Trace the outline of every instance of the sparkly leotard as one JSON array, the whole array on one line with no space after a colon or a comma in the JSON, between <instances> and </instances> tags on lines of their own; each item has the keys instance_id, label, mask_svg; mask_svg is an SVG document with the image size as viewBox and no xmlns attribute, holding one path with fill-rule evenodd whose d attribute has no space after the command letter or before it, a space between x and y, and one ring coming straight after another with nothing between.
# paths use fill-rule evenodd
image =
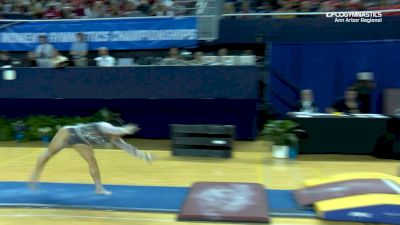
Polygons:
<instances>
[{"instance_id":1,"label":"sparkly leotard","mask_svg":"<svg viewBox=\"0 0 400 225\"><path fill-rule=\"evenodd\" d=\"M70 133L70 137L68 141L68 145L80 144L97 145L103 145L110 142L109 135L112 134L119 135L124 134L121 128L112 126L111 124L104 122L98 122L94 123L82 124L66 127Z\"/></svg>"},{"instance_id":2,"label":"sparkly leotard","mask_svg":"<svg viewBox=\"0 0 400 225\"><path fill-rule=\"evenodd\" d=\"M116 127L108 123L104 122L95 122L97 123L82 124L74 126L70 126L66 127L70 134L67 144L68 145L82 144L93 145L103 145L107 143L112 143L118 147L124 150L130 154L136 157L143 159L147 161L152 161L152 155L140 150L128 143L119 138L112 140L110 138L111 135L118 135L130 134L136 131L127 131L126 128Z\"/></svg>"}]
</instances>

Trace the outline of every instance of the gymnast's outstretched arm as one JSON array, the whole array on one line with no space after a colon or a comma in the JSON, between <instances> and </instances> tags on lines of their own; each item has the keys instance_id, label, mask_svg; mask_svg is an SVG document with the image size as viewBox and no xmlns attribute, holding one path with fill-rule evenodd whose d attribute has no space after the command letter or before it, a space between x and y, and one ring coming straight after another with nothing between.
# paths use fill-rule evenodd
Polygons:
<instances>
[{"instance_id":1,"label":"gymnast's outstretched arm","mask_svg":"<svg viewBox=\"0 0 400 225\"><path fill-rule=\"evenodd\" d=\"M101 132L105 133L109 135L110 135L110 140L113 144L129 153L130 154L134 156L147 161L150 162L152 161L152 156L151 154L138 149L135 147L124 141L121 137L121 136L129 134L132 134L136 132L140 129L138 126L134 125L128 125L121 127L116 127L106 122L101 122L98 124L101 131Z\"/></svg>"},{"instance_id":2,"label":"gymnast's outstretched arm","mask_svg":"<svg viewBox=\"0 0 400 225\"><path fill-rule=\"evenodd\" d=\"M132 145L126 142L121 138L116 136L113 136L110 141L118 147L124 150L128 153L140 159L145 160L150 163L153 159L152 155L149 153L138 149Z\"/></svg>"}]
</instances>

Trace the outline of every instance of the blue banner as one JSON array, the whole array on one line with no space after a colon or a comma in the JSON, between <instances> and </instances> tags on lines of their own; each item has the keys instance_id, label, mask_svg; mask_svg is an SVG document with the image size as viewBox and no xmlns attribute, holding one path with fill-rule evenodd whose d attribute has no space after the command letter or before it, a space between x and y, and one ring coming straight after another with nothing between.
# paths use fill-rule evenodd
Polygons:
<instances>
[{"instance_id":1,"label":"blue banner","mask_svg":"<svg viewBox=\"0 0 400 225\"><path fill-rule=\"evenodd\" d=\"M113 50L146 49L161 49L175 47L181 48L184 47L189 48L197 46L197 30L195 17L163 18L148 17L150 18L102 19L91 20L37 21L33 21L15 22L2 26L0 32L0 49L11 51L32 51L38 44L38 35L47 35L50 42L59 50L69 50L72 43L76 41L76 33L81 32L85 34L91 50L103 47Z\"/></svg>"}]
</instances>

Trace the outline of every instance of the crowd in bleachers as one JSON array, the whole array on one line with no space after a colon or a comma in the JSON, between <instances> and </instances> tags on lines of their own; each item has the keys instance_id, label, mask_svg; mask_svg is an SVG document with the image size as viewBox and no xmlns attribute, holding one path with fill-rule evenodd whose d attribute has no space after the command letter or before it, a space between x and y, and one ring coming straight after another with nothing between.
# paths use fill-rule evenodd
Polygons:
<instances>
[{"instance_id":1,"label":"crowd in bleachers","mask_svg":"<svg viewBox=\"0 0 400 225\"><path fill-rule=\"evenodd\" d=\"M238 0L226 0L223 9L223 14L240 13L257 13L280 12L319 12L342 11L359 11L368 10L391 9L400 8L400 0L250 0L246 1Z\"/></svg>"},{"instance_id":2,"label":"crowd in bleachers","mask_svg":"<svg viewBox=\"0 0 400 225\"><path fill-rule=\"evenodd\" d=\"M177 16L193 14L196 4L196 0L182 1L184 0L0 0L0 7L1 15L11 14L24 16L35 19L87 18L129 17L150 16ZM362 10L392 9L400 8L400 0L225 0L222 12L223 14L238 13L273 12L314 12L337 11Z\"/></svg>"},{"instance_id":3,"label":"crowd in bleachers","mask_svg":"<svg viewBox=\"0 0 400 225\"><path fill-rule=\"evenodd\" d=\"M0 10L3 15L10 14L22 15L30 17L34 19L60 19L65 18L69 19L74 18L98 18L121 17L161 16L174 16L187 15L190 8L193 8L194 1L181 1L177 2L172 0L0 0Z\"/></svg>"},{"instance_id":4,"label":"crowd in bleachers","mask_svg":"<svg viewBox=\"0 0 400 225\"><path fill-rule=\"evenodd\" d=\"M249 50L238 53L227 53L227 49L223 48L214 53L208 52L171 49L168 54L148 57L113 57L106 48L100 48L94 55L89 55L89 48L85 40L84 34L78 33L76 43L72 44L69 52L60 53L49 43L42 42L34 51L27 53L24 59L15 59L6 52L0 52L0 67L5 65L22 66L53 67L76 66L122 66L145 65L254 65L258 58ZM195 8L196 0L0 0L0 12L5 13L12 13L29 16L33 18L44 19L77 18L101 18L127 16L145 16L186 15ZM311 12L385 9L400 8L400 0L282 0L225 0L222 14L237 13L270 12Z\"/></svg>"}]
</instances>

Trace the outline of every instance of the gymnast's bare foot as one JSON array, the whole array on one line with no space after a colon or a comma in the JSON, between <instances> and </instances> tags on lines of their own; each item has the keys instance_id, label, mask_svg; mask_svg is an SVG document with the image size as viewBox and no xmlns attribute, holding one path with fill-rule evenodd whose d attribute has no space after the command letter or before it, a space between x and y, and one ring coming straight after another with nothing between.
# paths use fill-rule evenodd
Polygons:
<instances>
[{"instance_id":1,"label":"gymnast's bare foot","mask_svg":"<svg viewBox=\"0 0 400 225\"><path fill-rule=\"evenodd\" d=\"M29 182L28 184L28 188L33 191L36 191L37 190L37 186L36 183L33 182Z\"/></svg>"},{"instance_id":2,"label":"gymnast's bare foot","mask_svg":"<svg viewBox=\"0 0 400 225\"><path fill-rule=\"evenodd\" d=\"M37 180L36 176L32 176L29 182L28 183L28 188L32 190L32 191L36 191L37 189Z\"/></svg>"},{"instance_id":3,"label":"gymnast's bare foot","mask_svg":"<svg viewBox=\"0 0 400 225\"><path fill-rule=\"evenodd\" d=\"M113 193L109 191L102 187L100 188L96 188L96 194L101 195L110 195Z\"/></svg>"}]
</instances>

